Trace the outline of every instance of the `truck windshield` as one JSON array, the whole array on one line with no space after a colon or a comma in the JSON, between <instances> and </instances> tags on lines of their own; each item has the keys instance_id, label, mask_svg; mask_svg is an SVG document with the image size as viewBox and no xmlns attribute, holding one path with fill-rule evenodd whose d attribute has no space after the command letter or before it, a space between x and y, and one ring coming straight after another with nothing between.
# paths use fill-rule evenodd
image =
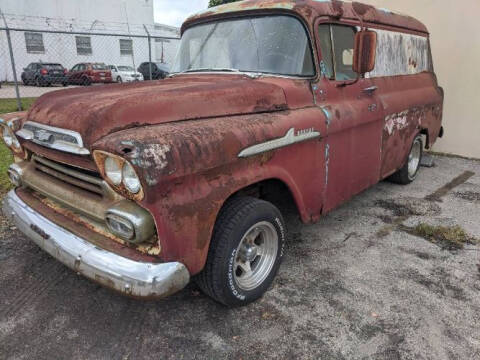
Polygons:
<instances>
[{"instance_id":1,"label":"truck windshield","mask_svg":"<svg viewBox=\"0 0 480 360\"><path fill-rule=\"evenodd\" d=\"M292 76L313 76L315 72L313 64L312 53L308 36L300 21L290 16L279 15L225 20L193 26L185 31L182 38L180 47L172 69L172 73L203 71L235 71L274 74Z\"/></svg>"}]
</instances>

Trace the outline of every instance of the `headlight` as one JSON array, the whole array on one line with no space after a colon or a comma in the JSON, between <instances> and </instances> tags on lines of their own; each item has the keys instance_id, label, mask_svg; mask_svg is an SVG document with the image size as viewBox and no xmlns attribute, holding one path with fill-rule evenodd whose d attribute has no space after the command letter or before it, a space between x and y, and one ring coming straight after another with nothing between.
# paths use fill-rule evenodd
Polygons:
<instances>
[{"instance_id":1,"label":"headlight","mask_svg":"<svg viewBox=\"0 0 480 360\"><path fill-rule=\"evenodd\" d=\"M125 162L122 171L123 183L128 190L133 193L136 194L140 191L141 188L141 184L139 179L135 171L131 165L127 162Z\"/></svg>"},{"instance_id":2,"label":"headlight","mask_svg":"<svg viewBox=\"0 0 480 360\"><path fill-rule=\"evenodd\" d=\"M105 165L105 174L114 185L120 185L122 181L122 173L121 166L119 163L119 159L115 158L108 156L110 157L106 157L104 167Z\"/></svg>"},{"instance_id":3,"label":"headlight","mask_svg":"<svg viewBox=\"0 0 480 360\"><path fill-rule=\"evenodd\" d=\"M2 132L3 139L5 143L8 147L13 149L15 150L19 150L21 146L18 140L10 128L6 126L2 126L3 129Z\"/></svg>"},{"instance_id":4,"label":"headlight","mask_svg":"<svg viewBox=\"0 0 480 360\"><path fill-rule=\"evenodd\" d=\"M13 144L13 139L12 135L10 131L7 127L3 127L3 139L5 143L8 147L11 147Z\"/></svg>"},{"instance_id":5,"label":"headlight","mask_svg":"<svg viewBox=\"0 0 480 360\"><path fill-rule=\"evenodd\" d=\"M138 200L143 200L144 195L142 188L141 182L134 168L127 160L120 156L102 151L96 150L93 153L94 158L98 168L102 176L108 183L114 187L117 192L133 199Z\"/></svg>"}]
</instances>

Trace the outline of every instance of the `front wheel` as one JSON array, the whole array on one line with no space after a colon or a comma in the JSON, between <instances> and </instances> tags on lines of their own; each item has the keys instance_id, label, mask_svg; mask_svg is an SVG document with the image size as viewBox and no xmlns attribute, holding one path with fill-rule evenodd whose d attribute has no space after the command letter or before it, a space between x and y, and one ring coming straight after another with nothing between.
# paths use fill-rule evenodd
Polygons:
<instances>
[{"instance_id":1,"label":"front wheel","mask_svg":"<svg viewBox=\"0 0 480 360\"><path fill-rule=\"evenodd\" d=\"M89 86L91 85L91 81L90 78L86 77L84 77L81 82L83 86Z\"/></svg>"},{"instance_id":2,"label":"front wheel","mask_svg":"<svg viewBox=\"0 0 480 360\"><path fill-rule=\"evenodd\" d=\"M404 166L390 177L389 180L395 183L405 185L412 183L416 178L418 174L419 169L421 165L421 161L423 154L423 143L421 135L417 135L414 140L408 157Z\"/></svg>"},{"instance_id":3,"label":"front wheel","mask_svg":"<svg viewBox=\"0 0 480 360\"><path fill-rule=\"evenodd\" d=\"M249 197L240 197L230 200L222 209L215 225L205 268L196 278L196 282L205 293L221 303L230 307L246 305L258 299L266 292L273 281L279 268L283 255L285 239L285 225L281 214L275 206L265 201Z\"/></svg>"},{"instance_id":4,"label":"front wheel","mask_svg":"<svg viewBox=\"0 0 480 360\"><path fill-rule=\"evenodd\" d=\"M119 75L117 78L117 83L122 83L123 81L121 77Z\"/></svg>"}]
</instances>

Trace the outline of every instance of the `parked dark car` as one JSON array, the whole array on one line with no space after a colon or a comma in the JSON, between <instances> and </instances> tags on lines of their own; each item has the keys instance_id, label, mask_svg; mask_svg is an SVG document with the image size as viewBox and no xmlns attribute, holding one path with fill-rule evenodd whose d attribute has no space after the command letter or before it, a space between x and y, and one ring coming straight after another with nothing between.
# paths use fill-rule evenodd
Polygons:
<instances>
[{"instance_id":1,"label":"parked dark car","mask_svg":"<svg viewBox=\"0 0 480 360\"><path fill-rule=\"evenodd\" d=\"M145 81L146 80L154 80L163 79L167 77L169 73L169 69L167 65L162 63L148 62L144 62L139 66L138 71L139 72L143 75ZM152 76L150 78L150 63L152 68L151 72Z\"/></svg>"},{"instance_id":2,"label":"parked dark car","mask_svg":"<svg viewBox=\"0 0 480 360\"><path fill-rule=\"evenodd\" d=\"M64 86L68 86L68 70L64 68L61 64L55 63L42 63L31 63L26 67L21 75L21 78L24 85L49 86L53 84L61 84Z\"/></svg>"},{"instance_id":3,"label":"parked dark car","mask_svg":"<svg viewBox=\"0 0 480 360\"><path fill-rule=\"evenodd\" d=\"M72 68L69 73L69 83L72 84L89 86L93 83L112 83L112 76L111 72L108 68L104 63L79 63Z\"/></svg>"}]
</instances>

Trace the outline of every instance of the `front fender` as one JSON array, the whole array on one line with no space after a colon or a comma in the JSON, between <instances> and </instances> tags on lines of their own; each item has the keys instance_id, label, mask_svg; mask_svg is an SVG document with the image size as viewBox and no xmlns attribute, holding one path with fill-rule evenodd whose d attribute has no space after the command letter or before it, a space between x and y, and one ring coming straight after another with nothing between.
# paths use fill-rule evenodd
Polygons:
<instances>
[{"instance_id":1,"label":"front fender","mask_svg":"<svg viewBox=\"0 0 480 360\"><path fill-rule=\"evenodd\" d=\"M324 145L322 136L245 158L238 157L242 150L257 144L284 137L292 128L296 131L313 129L323 135L324 114L315 107L302 110L180 122L127 130L109 136L93 145L95 149L108 151L125 157L133 164L142 180L145 196L141 204L154 215L162 251L161 256L164 261L179 261L185 264L192 274L198 273L204 266L213 229L218 213L227 199L241 189L267 179L279 179L291 190L303 221L315 220L321 211L324 182Z\"/></svg>"}]
</instances>

